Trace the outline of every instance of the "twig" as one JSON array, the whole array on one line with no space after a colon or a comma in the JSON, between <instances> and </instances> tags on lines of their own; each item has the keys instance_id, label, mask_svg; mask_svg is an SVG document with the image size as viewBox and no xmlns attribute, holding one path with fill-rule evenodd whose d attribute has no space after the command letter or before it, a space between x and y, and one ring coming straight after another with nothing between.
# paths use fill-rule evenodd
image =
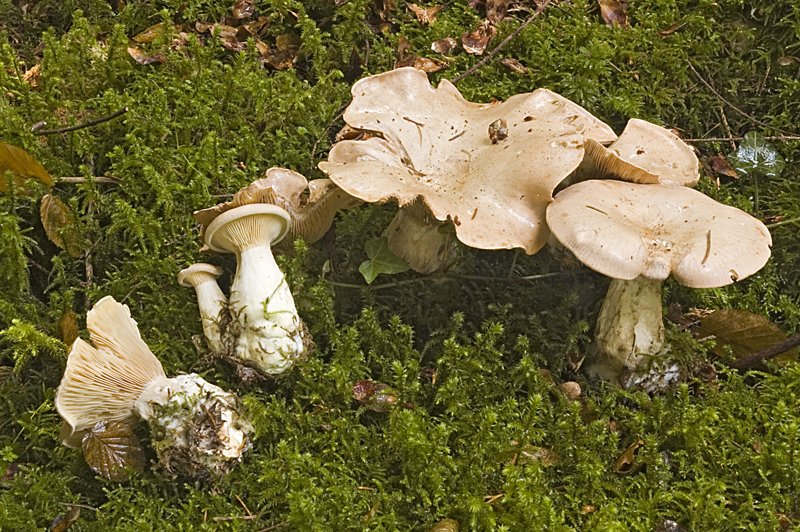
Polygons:
<instances>
[{"instance_id":1,"label":"twig","mask_svg":"<svg viewBox=\"0 0 800 532\"><path fill-rule=\"evenodd\" d=\"M32 128L32 132L37 135L44 135L64 133L73 131L88 127L111 120L120 116L128 111L127 107L124 108L109 115L108 115L73 126L63 128L47 130L40 130ZM45 126L45 123L41 122L36 124L37 125L41 124Z\"/></svg>"},{"instance_id":2,"label":"twig","mask_svg":"<svg viewBox=\"0 0 800 532\"><path fill-rule=\"evenodd\" d=\"M718 108L721 116L723 125L726 133L728 137L732 136L731 130L726 117L723 107L720 105ZM730 143L732 151L736 151L736 147L735 142L731 139Z\"/></svg>"},{"instance_id":3,"label":"twig","mask_svg":"<svg viewBox=\"0 0 800 532\"><path fill-rule=\"evenodd\" d=\"M509 41L515 37L541 14L550 3L551 0L546 0L520 27L507 37L486 56L472 67L450 81L454 84L471 74L480 68L495 56Z\"/></svg>"},{"instance_id":4,"label":"twig","mask_svg":"<svg viewBox=\"0 0 800 532\"><path fill-rule=\"evenodd\" d=\"M316 154L317 148L319 144L336 121L344 115L344 111L350 102L344 103L337 109L335 117L331 120L324 130L322 134L316 141L313 146L312 151L310 157L310 161L313 167L314 163L314 158Z\"/></svg>"},{"instance_id":5,"label":"twig","mask_svg":"<svg viewBox=\"0 0 800 532\"><path fill-rule=\"evenodd\" d=\"M237 519L246 520L253 520L257 518L257 516L254 516L251 515L247 516L234 516L214 517L213 516L212 521L232 521Z\"/></svg>"},{"instance_id":6,"label":"twig","mask_svg":"<svg viewBox=\"0 0 800 532\"><path fill-rule=\"evenodd\" d=\"M514 282L539 280L556 277L589 273L594 270L583 269L574 271L560 272L554 272L532 276L494 277L476 275L454 274L446 274L422 276L417 278L401 280L382 284L375 285L344 283L324 279L329 285L347 288L355 288L359 289L366 288L373 290L388 288L419 282L427 281L448 280L458 280L456 279L501 282Z\"/></svg>"},{"instance_id":7,"label":"twig","mask_svg":"<svg viewBox=\"0 0 800 532\"><path fill-rule=\"evenodd\" d=\"M743 137L716 137L712 138L680 139L687 143L694 142L698 143L705 142L720 142L739 141L743 140ZM762 137L766 140L771 141L781 141L800 140L800 136L792 136L780 135L778 136L770 136Z\"/></svg>"},{"instance_id":8,"label":"twig","mask_svg":"<svg viewBox=\"0 0 800 532\"><path fill-rule=\"evenodd\" d=\"M96 176L91 179L97 183L118 184L122 181L120 178L113 176ZM89 182L89 178L78 176L73 177L64 177L58 178L58 182L63 183L82 183Z\"/></svg>"},{"instance_id":9,"label":"twig","mask_svg":"<svg viewBox=\"0 0 800 532\"><path fill-rule=\"evenodd\" d=\"M792 219L786 220L782 220L765 226L769 229L780 226L785 224L794 223L800 222L800 218L794 218Z\"/></svg>"},{"instance_id":10,"label":"twig","mask_svg":"<svg viewBox=\"0 0 800 532\"><path fill-rule=\"evenodd\" d=\"M699 80L704 85L722 101L740 114L754 123L773 130L778 131L787 135L794 136L797 134L795 133L788 132L758 120L740 109L727 100L708 83L696 70L691 62L687 58L687 63Z\"/></svg>"},{"instance_id":11,"label":"twig","mask_svg":"<svg viewBox=\"0 0 800 532\"><path fill-rule=\"evenodd\" d=\"M281 522L277 524L270 527L258 530L257 532L267 532L275 529L287 523L285 522Z\"/></svg>"},{"instance_id":12,"label":"twig","mask_svg":"<svg viewBox=\"0 0 800 532\"><path fill-rule=\"evenodd\" d=\"M733 361L729 366L735 369L742 370L749 369L764 361L772 358L800 345L800 334L787 339L766 349L760 351L748 356Z\"/></svg>"},{"instance_id":13,"label":"twig","mask_svg":"<svg viewBox=\"0 0 800 532\"><path fill-rule=\"evenodd\" d=\"M68 506L81 507L79 508L88 509L94 511L99 511L99 509L94 507L82 504L76 503L58 502L57 504Z\"/></svg>"}]
</instances>

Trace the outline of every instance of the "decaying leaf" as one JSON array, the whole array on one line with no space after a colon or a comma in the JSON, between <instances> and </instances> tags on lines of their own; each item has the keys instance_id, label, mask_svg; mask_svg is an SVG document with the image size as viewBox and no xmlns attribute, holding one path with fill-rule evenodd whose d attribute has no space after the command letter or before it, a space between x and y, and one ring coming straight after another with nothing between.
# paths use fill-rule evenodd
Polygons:
<instances>
[{"instance_id":1,"label":"decaying leaf","mask_svg":"<svg viewBox=\"0 0 800 532\"><path fill-rule=\"evenodd\" d=\"M353 396L355 400L364 405L371 410L378 412L386 412L391 406L396 404L398 400L393 390L383 383L378 383L370 381L360 381L353 384Z\"/></svg>"},{"instance_id":2,"label":"decaying leaf","mask_svg":"<svg viewBox=\"0 0 800 532\"><path fill-rule=\"evenodd\" d=\"M709 157L709 161L711 165L712 170L717 174L737 179L739 176L729 161L721 154Z\"/></svg>"},{"instance_id":3,"label":"decaying leaf","mask_svg":"<svg viewBox=\"0 0 800 532\"><path fill-rule=\"evenodd\" d=\"M28 179L36 179L45 184L52 184L54 180L43 166L24 150L6 143L0 143L0 192L7 192L7 181L5 176L6 172L11 172L14 176L14 181L17 186L22 188L27 191L24 187L24 181Z\"/></svg>"},{"instance_id":4,"label":"decaying leaf","mask_svg":"<svg viewBox=\"0 0 800 532\"><path fill-rule=\"evenodd\" d=\"M419 6L413 3L408 3L407 6L416 16L419 22L423 25L427 25L435 22L436 18L435 16L444 6L438 4L428 8Z\"/></svg>"},{"instance_id":5,"label":"decaying leaf","mask_svg":"<svg viewBox=\"0 0 800 532\"><path fill-rule=\"evenodd\" d=\"M145 463L145 457L139 441L129 424L117 421L100 421L83 437L82 448L86 462L95 472L114 482L123 482L127 480L127 473L124 468L143 470Z\"/></svg>"},{"instance_id":6,"label":"decaying leaf","mask_svg":"<svg viewBox=\"0 0 800 532\"><path fill-rule=\"evenodd\" d=\"M659 37L664 37L670 35L686 24L685 22L675 22L665 29L658 32Z\"/></svg>"},{"instance_id":7,"label":"decaying leaf","mask_svg":"<svg viewBox=\"0 0 800 532\"><path fill-rule=\"evenodd\" d=\"M629 446L615 461L614 466L614 471L621 474L630 474L639 470L643 464L635 464L636 461L635 452L638 448L644 444L643 440L637 437L636 441Z\"/></svg>"},{"instance_id":8,"label":"decaying leaf","mask_svg":"<svg viewBox=\"0 0 800 532\"><path fill-rule=\"evenodd\" d=\"M752 131L745 134L744 138L740 143L737 152L728 158L738 172L745 176L762 175L768 178L775 178L780 176L785 165L785 160L772 144L767 141L761 133Z\"/></svg>"},{"instance_id":9,"label":"decaying leaf","mask_svg":"<svg viewBox=\"0 0 800 532\"><path fill-rule=\"evenodd\" d=\"M63 314L58 323L58 329L59 335L64 343L69 346L78 338L78 328L77 315L74 311L70 309Z\"/></svg>"},{"instance_id":10,"label":"decaying leaf","mask_svg":"<svg viewBox=\"0 0 800 532\"><path fill-rule=\"evenodd\" d=\"M136 47L129 46L127 50L130 56L138 63L142 65L147 65L155 63L164 63L167 62L163 53L148 54L142 50Z\"/></svg>"},{"instance_id":11,"label":"decaying leaf","mask_svg":"<svg viewBox=\"0 0 800 532\"><path fill-rule=\"evenodd\" d=\"M268 28L270 20L269 17L261 16L256 20L241 26L254 36L259 36Z\"/></svg>"},{"instance_id":12,"label":"decaying leaf","mask_svg":"<svg viewBox=\"0 0 800 532\"><path fill-rule=\"evenodd\" d=\"M240 19L249 17L254 14L254 0L238 0L233 7L232 12L235 18Z\"/></svg>"},{"instance_id":13,"label":"decaying leaf","mask_svg":"<svg viewBox=\"0 0 800 532\"><path fill-rule=\"evenodd\" d=\"M436 524L429 532L459 532L459 524L456 520L452 519L443 519Z\"/></svg>"},{"instance_id":14,"label":"decaying leaf","mask_svg":"<svg viewBox=\"0 0 800 532\"><path fill-rule=\"evenodd\" d=\"M726 356L725 346L729 347L737 359L753 354L787 339L785 335L776 324L764 317L744 310L718 310L703 318L700 326L696 331L699 341L715 338L716 344L713 351L718 356L722 357ZM796 348L776 356L773 360L784 361L795 361L799 357Z\"/></svg>"},{"instance_id":15,"label":"decaying leaf","mask_svg":"<svg viewBox=\"0 0 800 532\"><path fill-rule=\"evenodd\" d=\"M447 54L457 46L458 44L456 40L450 37L449 37L435 41L431 45L431 49L435 52L441 54Z\"/></svg>"},{"instance_id":16,"label":"decaying leaf","mask_svg":"<svg viewBox=\"0 0 800 532\"><path fill-rule=\"evenodd\" d=\"M65 513L63 517L59 515L55 517L50 526L50 532L66 532L79 517L81 508L78 506L70 505Z\"/></svg>"},{"instance_id":17,"label":"decaying leaf","mask_svg":"<svg viewBox=\"0 0 800 532\"><path fill-rule=\"evenodd\" d=\"M618 0L598 0L601 10L601 15L603 19L608 25L612 27L616 25L624 29L628 29L627 12L627 2Z\"/></svg>"},{"instance_id":18,"label":"decaying leaf","mask_svg":"<svg viewBox=\"0 0 800 532\"><path fill-rule=\"evenodd\" d=\"M161 35L164 33L165 29L164 25L161 23L151 26L142 32L133 37L133 41L140 43L150 43L154 41Z\"/></svg>"},{"instance_id":19,"label":"decaying leaf","mask_svg":"<svg viewBox=\"0 0 800 532\"><path fill-rule=\"evenodd\" d=\"M31 86L31 90L38 91L40 87L41 73L39 64L37 64L23 74L22 79Z\"/></svg>"},{"instance_id":20,"label":"decaying leaf","mask_svg":"<svg viewBox=\"0 0 800 532\"><path fill-rule=\"evenodd\" d=\"M497 24L505 19L510 2L510 0L486 0L486 15L488 20L493 24Z\"/></svg>"},{"instance_id":21,"label":"decaying leaf","mask_svg":"<svg viewBox=\"0 0 800 532\"><path fill-rule=\"evenodd\" d=\"M398 59L393 68L412 67L425 72L436 72L449 66L447 62L436 59L423 58L410 52L411 45L407 38L401 35L398 44Z\"/></svg>"},{"instance_id":22,"label":"decaying leaf","mask_svg":"<svg viewBox=\"0 0 800 532\"><path fill-rule=\"evenodd\" d=\"M524 66L517 60L512 58L502 58L499 62L504 66L515 72L522 74L527 74L528 69Z\"/></svg>"},{"instance_id":23,"label":"decaying leaf","mask_svg":"<svg viewBox=\"0 0 800 532\"><path fill-rule=\"evenodd\" d=\"M517 465L524 465L537 462L546 468L557 464L560 458L552 449L525 444L519 454L517 460Z\"/></svg>"},{"instance_id":24,"label":"decaying leaf","mask_svg":"<svg viewBox=\"0 0 800 532\"><path fill-rule=\"evenodd\" d=\"M62 230L70 224L71 220L71 211L69 207L54 196L50 194L46 194L42 199L40 210L40 215L43 226L49 239L60 248L67 250L70 255L77 258L82 256L82 252L74 237L66 236L62 235Z\"/></svg>"},{"instance_id":25,"label":"decaying leaf","mask_svg":"<svg viewBox=\"0 0 800 532\"><path fill-rule=\"evenodd\" d=\"M381 273L393 274L400 273L407 271L410 267L405 262L389 250L387 237L384 236L378 239L368 241L365 245L365 249L369 260L363 262L360 266L359 271L364 277L368 284L372 282Z\"/></svg>"},{"instance_id":26,"label":"decaying leaf","mask_svg":"<svg viewBox=\"0 0 800 532\"><path fill-rule=\"evenodd\" d=\"M494 37L497 30L489 21L485 21L482 25L477 28L473 33L466 32L462 34L462 44L466 52L475 55L482 55Z\"/></svg>"}]
</instances>

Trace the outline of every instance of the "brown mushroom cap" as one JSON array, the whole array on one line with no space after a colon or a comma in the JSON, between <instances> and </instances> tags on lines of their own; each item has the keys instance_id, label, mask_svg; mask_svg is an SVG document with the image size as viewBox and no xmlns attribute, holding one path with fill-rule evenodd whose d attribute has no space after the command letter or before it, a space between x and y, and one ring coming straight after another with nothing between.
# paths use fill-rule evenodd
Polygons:
<instances>
[{"instance_id":1,"label":"brown mushroom cap","mask_svg":"<svg viewBox=\"0 0 800 532\"><path fill-rule=\"evenodd\" d=\"M749 276L763 267L770 255L771 237L765 226L758 220L738 209L721 204L693 189L677 186L630 184L618 181L591 180L572 185L558 194L547 210L547 221L554 235L587 266L615 279L632 280L640 275L652 279L665 279L671 272L680 283L693 288L712 288L726 285Z\"/></svg>"},{"instance_id":2,"label":"brown mushroom cap","mask_svg":"<svg viewBox=\"0 0 800 532\"><path fill-rule=\"evenodd\" d=\"M613 178L638 183L693 186L699 181L699 162L692 148L670 131L649 122L637 119L631 119L623 132L616 141L607 148L595 141L587 138L585 159L578 171L582 175L586 175L588 179Z\"/></svg>"},{"instance_id":3,"label":"brown mushroom cap","mask_svg":"<svg viewBox=\"0 0 800 532\"><path fill-rule=\"evenodd\" d=\"M185 287L196 287L200 284L210 281L215 280L225 271L220 267L205 263L196 263L180 271L177 278L178 284Z\"/></svg>"},{"instance_id":4,"label":"brown mushroom cap","mask_svg":"<svg viewBox=\"0 0 800 532\"><path fill-rule=\"evenodd\" d=\"M545 89L514 96L499 104L479 104L466 101L450 82L443 80L435 90L424 73L413 68L401 68L358 81L352 88L353 99L344 116L349 126L382 135L364 140L338 142L330 151L329 160L318 165L339 186L351 195L368 202L383 202L394 198L402 208L420 197L437 221L453 220L458 238L467 245L483 249L522 248L532 254L543 246L548 236L544 214L555 186L578 166L583 157L584 137L593 138L599 142L612 142L616 137L611 129L574 103ZM501 118L506 121L509 137L493 145L488 133L489 125Z\"/></svg>"},{"instance_id":5,"label":"brown mushroom cap","mask_svg":"<svg viewBox=\"0 0 800 532\"><path fill-rule=\"evenodd\" d=\"M235 194L232 201L194 212L195 217L202 225L201 238L205 239L206 228L221 214L241 206L260 203L276 205L287 211L291 218L289 233L293 236L302 238L308 243L312 243L320 239L330 227L336 212L340 209L351 208L362 203L339 188L328 179L319 179L308 182L303 175L285 168L274 167L267 170L265 177L252 183ZM308 196L303 193L308 186L309 192Z\"/></svg>"},{"instance_id":6,"label":"brown mushroom cap","mask_svg":"<svg viewBox=\"0 0 800 532\"><path fill-rule=\"evenodd\" d=\"M129 422L134 419L134 404L148 384L157 378L165 376L162 366L141 338L136 323L131 317L127 306L116 302L110 295L96 303L87 315L87 324L94 347L78 337L72 345L64 375L56 393L55 405L58 412L69 426L70 430L63 432L63 436L70 436L76 432L90 428L99 421L106 420Z\"/></svg>"},{"instance_id":7,"label":"brown mushroom cap","mask_svg":"<svg viewBox=\"0 0 800 532\"><path fill-rule=\"evenodd\" d=\"M290 221L289 214L282 208L269 204L256 203L241 206L223 213L215 218L208 226L205 231L205 243L212 251L234 253L238 253L251 248L266 245L271 245L281 240L288 232Z\"/></svg>"}]
</instances>

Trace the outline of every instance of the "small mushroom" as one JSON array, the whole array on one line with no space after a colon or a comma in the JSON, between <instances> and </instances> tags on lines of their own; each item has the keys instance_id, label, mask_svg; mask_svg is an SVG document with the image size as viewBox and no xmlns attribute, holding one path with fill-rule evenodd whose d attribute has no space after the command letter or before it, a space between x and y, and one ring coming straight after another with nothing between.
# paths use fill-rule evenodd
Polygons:
<instances>
[{"instance_id":1,"label":"small mushroom","mask_svg":"<svg viewBox=\"0 0 800 532\"><path fill-rule=\"evenodd\" d=\"M223 272L222 268L209 264L197 263L179 272L177 280L179 285L194 288L197 296L203 330L211 351L216 354L222 354L226 351L222 341L220 324L228 321L226 314L227 306L227 299L219 287L216 280Z\"/></svg>"},{"instance_id":2,"label":"small mushroom","mask_svg":"<svg viewBox=\"0 0 800 532\"><path fill-rule=\"evenodd\" d=\"M237 260L237 270L230 289L229 308L232 320L230 330L233 337L233 356L268 374L278 374L291 367L296 360L305 354L304 339L305 329L297 313L291 291L272 254L271 246L285 236L289 229L290 219L289 213L277 206L263 203L255 203L239 206L219 214L203 231L204 242L210 250L225 253L235 253Z\"/></svg>"},{"instance_id":3,"label":"small mushroom","mask_svg":"<svg viewBox=\"0 0 800 532\"><path fill-rule=\"evenodd\" d=\"M690 188L677 186L631 184L617 181L590 180L573 185L560 192L547 210L547 221L554 235L588 267L613 278L599 315L595 333L599 349L607 358L594 366L592 371L609 380L625 371L637 371L646 357L660 354L664 343L664 331L661 307L661 282L672 274L678 282L693 288L710 288L724 286L753 274L765 264L770 255L771 237L765 225L741 210L721 204Z\"/></svg>"},{"instance_id":4,"label":"small mushroom","mask_svg":"<svg viewBox=\"0 0 800 532\"><path fill-rule=\"evenodd\" d=\"M416 201L422 202L432 218L439 222L453 221L458 239L469 246L485 249L522 248L531 255L543 246L549 236L543 215L555 187L581 163L585 138L608 144L616 138L612 130L578 105L546 89L513 96L503 103L479 104L466 101L450 82L443 80L436 89L431 86L425 73L412 68L401 68L360 80L352 88L353 100L343 115L346 123L356 130L371 132L365 140L346 140L336 143L320 167L339 187L358 199L375 203L396 200L401 209ZM507 139L494 145L487 132L487 125L499 120L506 122ZM440 246L429 246L434 255Z\"/></svg>"},{"instance_id":5,"label":"small mushroom","mask_svg":"<svg viewBox=\"0 0 800 532\"><path fill-rule=\"evenodd\" d=\"M73 447L79 445L79 439L98 422L112 420L131 424L139 417L150 424L152 441L162 464L169 473L193 476L222 475L240 461L242 455L250 446L251 425L241 417L241 407L237 397L193 374L167 379L160 363L140 337L136 322L131 318L129 308L108 296L96 303L87 315L87 324L94 347L78 337L72 345L64 375L56 392L55 407L66 423L62 433L64 444Z\"/></svg>"}]
</instances>

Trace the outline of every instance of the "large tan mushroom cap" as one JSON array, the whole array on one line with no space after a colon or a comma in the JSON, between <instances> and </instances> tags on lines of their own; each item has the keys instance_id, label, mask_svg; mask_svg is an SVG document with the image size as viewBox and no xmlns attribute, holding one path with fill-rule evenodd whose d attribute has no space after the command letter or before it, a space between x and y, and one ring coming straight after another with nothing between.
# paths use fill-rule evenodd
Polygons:
<instances>
[{"instance_id":1,"label":"large tan mushroom cap","mask_svg":"<svg viewBox=\"0 0 800 532\"><path fill-rule=\"evenodd\" d=\"M617 140L607 148L595 141L587 138L585 159L578 171L579 176L577 180L588 179L613 178L638 183L690 186L694 186L699 180L699 162L692 148L670 131L647 121L632 118Z\"/></svg>"},{"instance_id":2,"label":"large tan mushroom cap","mask_svg":"<svg viewBox=\"0 0 800 532\"><path fill-rule=\"evenodd\" d=\"M165 376L162 366L141 338L136 323L131 317L128 307L115 301L111 296L107 296L94 305L87 315L87 324L94 347L79 338L72 345L63 378L56 392L55 407L71 429L62 434L66 436L90 428L99 421L106 420L129 422L134 419L134 404L148 384L157 378Z\"/></svg>"},{"instance_id":3,"label":"large tan mushroom cap","mask_svg":"<svg viewBox=\"0 0 800 532\"><path fill-rule=\"evenodd\" d=\"M339 188L330 179L319 179L308 182L303 175L285 168L274 167L267 170L265 177L252 183L235 194L232 200L194 213L195 218L202 224L201 237L204 241L207 228L219 215L238 207L259 203L276 205L289 213L291 220L288 233L295 237L300 237L308 243L313 243L320 239L330 227L336 212L340 209L352 208L362 203ZM309 194L304 194L305 188L309 188Z\"/></svg>"},{"instance_id":4,"label":"large tan mushroom cap","mask_svg":"<svg viewBox=\"0 0 800 532\"><path fill-rule=\"evenodd\" d=\"M348 126L382 135L359 141L342 141L333 146L327 161L318 165L339 186L351 195L368 202L383 202L394 198L402 208L420 197L437 221L452 219L459 239L467 245L485 249L522 248L532 254L543 246L549 236L543 217L555 186L574 170L582 161L584 138L592 138L600 142L612 142L616 137L612 130L579 106L545 89L518 95L498 104L479 104L466 101L450 82L443 80L435 90L424 73L413 68L402 68L361 80L352 87L353 100L344 115ZM494 145L487 130L498 118L506 121L508 137Z\"/></svg>"},{"instance_id":5,"label":"large tan mushroom cap","mask_svg":"<svg viewBox=\"0 0 800 532\"><path fill-rule=\"evenodd\" d=\"M690 188L675 186L633 184L616 181L591 180L576 184L559 193L547 211L547 221L554 235L586 265L610 277L627 280L642 276L652 279L665 279L671 272L680 283L693 288L712 288L726 285L749 276L764 266L770 255L771 237L765 226L758 220L738 209L721 204Z\"/></svg>"}]
</instances>

